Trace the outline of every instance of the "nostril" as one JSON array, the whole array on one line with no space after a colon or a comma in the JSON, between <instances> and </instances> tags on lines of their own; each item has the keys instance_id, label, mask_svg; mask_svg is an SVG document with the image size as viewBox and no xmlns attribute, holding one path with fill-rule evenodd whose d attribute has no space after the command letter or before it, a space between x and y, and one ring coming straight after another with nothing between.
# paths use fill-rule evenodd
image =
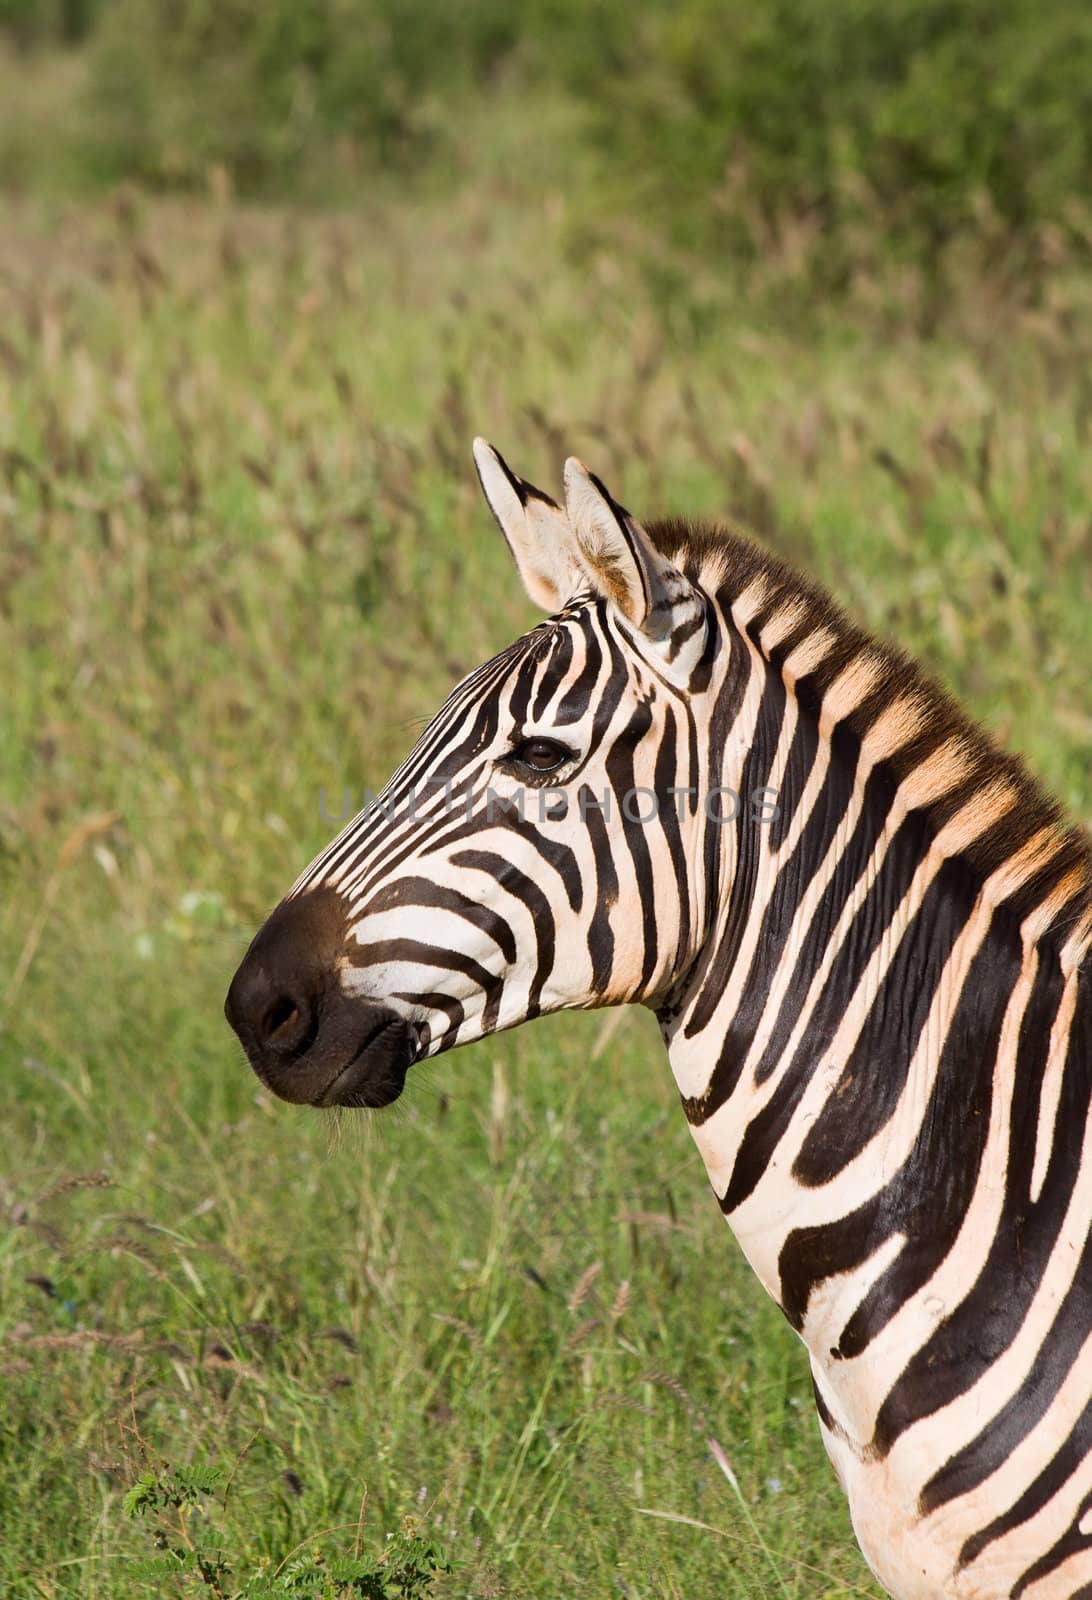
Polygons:
<instances>
[{"instance_id":1,"label":"nostril","mask_svg":"<svg viewBox=\"0 0 1092 1600\"><path fill-rule=\"evenodd\" d=\"M283 1054L301 1055L313 1039L315 1030L313 1012L306 1002L290 995L283 995L276 998L264 1013L260 1027L260 1035L264 1046Z\"/></svg>"},{"instance_id":2,"label":"nostril","mask_svg":"<svg viewBox=\"0 0 1092 1600\"><path fill-rule=\"evenodd\" d=\"M262 1030L266 1040L271 1040L283 1029L288 1031L291 1025L301 1017L298 1005L288 997L280 997L268 1010L263 1020Z\"/></svg>"}]
</instances>

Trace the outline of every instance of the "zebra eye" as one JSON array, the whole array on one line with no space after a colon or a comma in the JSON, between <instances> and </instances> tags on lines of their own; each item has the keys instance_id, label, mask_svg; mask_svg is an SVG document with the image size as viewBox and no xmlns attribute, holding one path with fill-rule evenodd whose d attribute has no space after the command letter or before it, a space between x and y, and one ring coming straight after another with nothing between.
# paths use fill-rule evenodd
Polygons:
<instances>
[{"instance_id":1,"label":"zebra eye","mask_svg":"<svg viewBox=\"0 0 1092 1600\"><path fill-rule=\"evenodd\" d=\"M510 759L520 765L528 768L537 773L546 773L556 770L572 759L572 753L566 746L551 740L537 737L524 740L512 750Z\"/></svg>"}]
</instances>

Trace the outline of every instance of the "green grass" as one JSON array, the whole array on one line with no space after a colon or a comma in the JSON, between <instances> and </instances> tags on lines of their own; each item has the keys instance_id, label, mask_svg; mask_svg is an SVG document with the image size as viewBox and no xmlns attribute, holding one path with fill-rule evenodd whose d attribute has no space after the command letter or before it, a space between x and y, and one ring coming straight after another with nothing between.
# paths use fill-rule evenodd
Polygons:
<instances>
[{"instance_id":1,"label":"green grass","mask_svg":"<svg viewBox=\"0 0 1092 1600\"><path fill-rule=\"evenodd\" d=\"M733 513L819 576L864 620L911 646L1081 815L1089 815L1087 664L1091 490L1088 285L1059 277L1036 308L971 281L929 341L916 333L915 281L862 285L839 312L800 309L786 259L769 263L767 293L747 301L710 267L641 263L622 229L589 231L559 190L522 202L500 174L444 202L369 201L340 218L205 205L5 211L0 302L0 1242L0 1593L102 1600L163 1592L134 1565L153 1553L146 1527L123 1517L123 1496L148 1467L224 1465L232 1485L204 1519L241 1569L303 1549L374 1550L412 1514L457 1564L436 1595L658 1598L875 1595L817 1436L803 1351L749 1275L709 1195L654 1031L641 1013L552 1019L419 1068L394 1111L335 1124L270 1101L244 1065L220 1013L225 987L255 927L329 833L318 798L379 783L451 682L533 619L474 483L468 441L484 431L526 475L554 484L565 452L582 453L637 512ZM732 1462L742 1505L717 1464L710 1437Z\"/></svg>"}]
</instances>

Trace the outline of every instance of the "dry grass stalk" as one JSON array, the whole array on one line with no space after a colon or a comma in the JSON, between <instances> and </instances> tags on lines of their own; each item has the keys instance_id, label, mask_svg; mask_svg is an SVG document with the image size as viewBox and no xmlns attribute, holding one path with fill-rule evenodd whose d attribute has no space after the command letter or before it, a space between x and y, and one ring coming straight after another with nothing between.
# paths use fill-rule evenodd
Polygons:
<instances>
[{"instance_id":1,"label":"dry grass stalk","mask_svg":"<svg viewBox=\"0 0 1092 1600\"><path fill-rule=\"evenodd\" d=\"M594 1262L587 1267L576 1282L568 1303L568 1309L570 1313L575 1314L585 1302L602 1270L602 1262Z\"/></svg>"}]
</instances>

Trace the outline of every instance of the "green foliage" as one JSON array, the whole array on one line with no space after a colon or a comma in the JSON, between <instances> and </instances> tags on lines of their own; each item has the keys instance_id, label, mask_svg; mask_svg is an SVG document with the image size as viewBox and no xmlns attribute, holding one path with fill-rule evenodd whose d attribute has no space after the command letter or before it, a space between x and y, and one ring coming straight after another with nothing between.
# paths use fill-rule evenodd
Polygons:
<instances>
[{"instance_id":1,"label":"green foliage","mask_svg":"<svg viewBox=\"0 0 1092 1600\"><path fill-rule=\"evenodd\" d=\"M172 1470L144 1471L124 1495L123 1506L126 1515L133 1517L171 1507L176 1509L200 1503L201 1497L213 1494L222 1487L224 1476L222 1467L213 1464L196 1467L179 1466Z\"/></svg>"},{"instance_id":2,"label":"green foliage","mask_svg":"<svg viewBox=\"0 0 1092 1600\"><path fill-rule=\"evenodd\" d=\"M292 1552L274 1568L267 1557L257 1563L230 1561L221 1548L196 1526L187 1527L185 1512L200 1505L203 1498L225 1490L225 1472L219 1464L170 1468L144 1471L127 1492L122 1503L127 1517L156 1517L152 1539L163 1555L134 1561L129 1568L130 1578L185 1583L225 1600L283 1600L428 1600L436 1576L455 1570L443 1547L421 1534L414 1519L407 1517L377 1554L328 1557L317 1542L301 1555ZM172 1521L163 1514L171 1509L181 1515Z\"/></svg>"},{"instance_id":3,"label":"green foliage","mask_svg":"<svg viewBox=\"0 0 1092 1600\"><path fill-rule=\"evenodd\" d=\"M1077 814L1088 816L1092 286L1058 262L1039 307L968 274L925 339L915 277L865 283L787 318L773 263L754 298L664 249L656 294L609 232L574 256L553 207L509 173L446 196L369 195L368 209L339 215L174 198L8 211L0 289L0 942L0 1594L66 1600L158 1600L294 1582L325 1600L334 1581L431 1582L436 1600L581 1597L877 1600L818 1434L805 1353L734 1247L710 1192L651 1019L634 1009L547 1019L415 1068L397 1107L334 1121L274 1101L258 1086L222 1016L225 988L256 927L332 829L318 798L380 786L452 683L536 620L475 484L468 443L483 430L522 473L551 488L569 451L587 458L637 514L734 515L823 581L863 622L911 647ZM392 1538L409 1508L459 1571ZM179 1473L184 1463L224 1465L223 1482ZM542 143L536 107L525 109L522 139Z\"/></svg>"},{"instance_id":4,"label":"green foliage","mask_svg":"<svg viewBox=\"0 0 1092 1600\"><path fill-rule=\"evenodd\" d=\"M665 234L720 260L762 258L787 244L829 285L843 284L893 249L936 277L949 244L972 235L996 258L1017 245L1025 256L1061 240L1087 251L1092 234L1087 202L1092 185L1092 9L1079 0L875 0L659 0L635 8L624 0L531 0L519 9L499 0L268 0L67 0L52 19L20 0L0 0L0 28L17 38L80 37L95 25L87 52L88 84L50 132L100 178L134 177L156 187L201 187L218 167L245 193L284 194L304 184L325 194L356 195L363 179L380 171L450 175L472 159L467 128L502 169L496 111L530 90L576 107L578 115L544 167L565 186L590 134L604 180L596 204L639 219L652 257Z\"/></svg>"},{"instance_id":5,"label":"green foliage","mask_svg":"<svg viewBox=\"0 0 1092 1600\"><path fill-rule=\"evenodd\" d=\"M71 45L85 39L92 30L101 11L109 4L109 0L0 0L0 39L7 37L22 51L28 51L40 46L54 44Z\"/></svg>"},{"instance_id":6,"label":"green foliage","mask_svg":"<svg viewBox=\"0 0 1092 1600\"><path fill-rule=\"evenodd\" d=\"M361 166L401 168L435 155L438 140L448 132L437 97L481 79L517 43L518 15L498 0L464 9L426 0L280 0L258 7L245 0L110 0L93 46L90 108L94 150L105 171L167 185L203 184L210 166L222 164L242 189L283 191L297 180L302 169L340 154L346 180Z\"/></svg>"},{"instance_id":7,"label":"green foliage","mask_svg":"<svg viewBox=\"0 0 1092 1600\"><path fill-rule=\"evenodd\" d=\"M825 264L847 270L859 263L862 230L876 246L892 238L926 264L953 234L982 228L986 206L1005 236L1022 236L1049 221L1061 223L1088 189L1092 168L1092 12L1077 0L1051 0L1033 7L1020 0L787 0L689 0L681 6L641 8L631 15L604 3L602 49L574 58L580 91L597 107L599 136L658 214L691 240L762 253L782 225L803 220L819 235Z\"/></svg>"}]
</instances>

